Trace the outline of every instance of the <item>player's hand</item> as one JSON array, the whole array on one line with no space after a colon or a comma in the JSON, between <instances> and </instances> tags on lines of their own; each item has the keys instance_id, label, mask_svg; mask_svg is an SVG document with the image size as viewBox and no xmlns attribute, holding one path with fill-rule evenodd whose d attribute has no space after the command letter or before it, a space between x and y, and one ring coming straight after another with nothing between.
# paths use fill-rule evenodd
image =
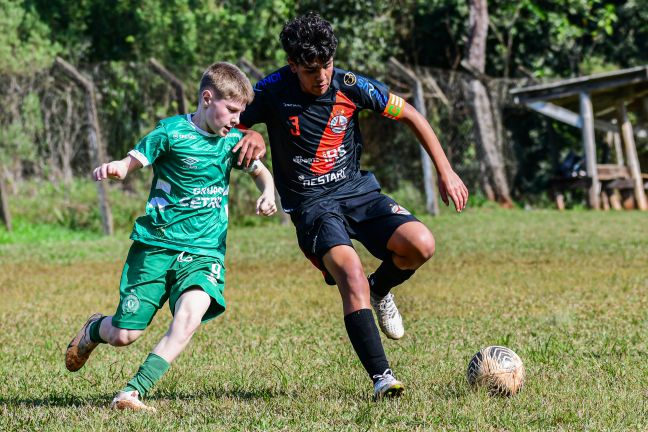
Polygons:
<instances>
[{"instance_id":1,"label":"player's hand","mask_svg":"<svg viewBox=\"0 0 648 432\"><path fill-rule=\"evenodd\" d=\"M93 170L92 176L95 181L101 181L105 179L123 180L128 173L128 168L127 164L122 161L114 161L109 163L105 163L98 167Z\"/></svg>"},{"instance_id":2,"label":"player's hand","mask_svg":"<svg viewBox=\"0 0 648 432\"><path fill-rule=\"evenodd\" d=\"M243 138L236 144L232 150L235 154L240 149L238 160L238 165L243 166L247 168L251 162L265 156L266 152L266 148L264 140L261 134L253 130L243 130Z\"/></svg>"},{"instance_id":3,"label":"player's hand","mask_svg":"<svg viewBox=\"0 0 648 432\"><path fill-rule=\"evenodd\" d=\"M448 206L449 204L449 198L451 199L457 212L461 212L466 206L469 194L468 190L461 179L454 171L451 170L443 176L439 176L439 192L444 203Z\"/></svg>"},{"instance_id":4,"label":"player's hand","mask_svg":"<svg viewBox=\"0 0 648 432\"><path fill-rule=\"evenodd\" d=\"M271 216L277 212L277 207L275 201L274 193L272 194L262 194L259 198L256 203L256 214L259 215L261 214L265 216Z\"/></svg>"}]
</instances>

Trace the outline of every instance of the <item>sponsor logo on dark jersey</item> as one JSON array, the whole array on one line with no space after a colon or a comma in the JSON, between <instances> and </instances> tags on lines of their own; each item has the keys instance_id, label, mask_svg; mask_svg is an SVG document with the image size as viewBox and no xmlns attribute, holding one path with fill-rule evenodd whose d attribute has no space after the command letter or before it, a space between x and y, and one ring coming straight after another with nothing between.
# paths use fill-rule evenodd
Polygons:
<instances>
[{"instance_id":1,"label":"sponsor logo on dark jersey","mask_svg":"<svg viewBox=\"0 0 648 432\"><path fill-rule=\"evenodd\" d=\"M347 72L344 76L343 80L344 84L348 86L352 86L356 84L357 79L354 73L350 72Z\"/></svg>"}]
</instances>

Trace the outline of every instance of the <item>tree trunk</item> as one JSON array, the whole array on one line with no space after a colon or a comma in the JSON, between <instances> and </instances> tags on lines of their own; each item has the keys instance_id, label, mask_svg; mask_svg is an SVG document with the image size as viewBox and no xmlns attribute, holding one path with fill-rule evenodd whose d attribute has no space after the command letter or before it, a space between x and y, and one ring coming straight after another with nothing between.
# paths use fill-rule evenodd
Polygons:
<instances>
[{"instance_id":1,"label":"tree trunk","mask_svg":"<svg viewBox=\"0 0 648 432\"><path fill-rule=\"evenodd\" d=\"M503 205L507 207L512 206L509 187L505 172L502 151L502 147L499 143L501 137L498 133L497 118L494 112L489 92L481 80L484 76L485 66L486 41L489 19L486 0L470 0L470 29L467 47L467 59L462 62L462 66L470 72L472 76L464 84L463 89L467 105L473 118L475 138L479 157L488 178L482 180L484 192L488 197L492 196ZM492 192L488 189L489 184Z\"/></svg>"}]
</instances>

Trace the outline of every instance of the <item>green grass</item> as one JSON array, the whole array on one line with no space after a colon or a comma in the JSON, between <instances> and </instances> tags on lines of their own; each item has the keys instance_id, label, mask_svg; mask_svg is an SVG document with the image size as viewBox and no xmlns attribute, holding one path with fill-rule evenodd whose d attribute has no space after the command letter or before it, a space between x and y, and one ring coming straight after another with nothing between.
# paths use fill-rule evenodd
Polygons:
<instances>
[{"instance_id":1,"label":"green grass","mask_svg":"<svg viewBox=\"0 0 648 432\"><path fill-rule=\"evenodd\" d=\"M438 253L409 282L395 290L407 331L402 341L385 340L386 351L397 376L408 386L401 400L372 402L370 382L355 357L344 330L339 295L300 254L291 227L270 226L232 229L228 238L227 313L202 329L148 398L158 414L118 413L107 409L112 396L128 380L167 327L171 316L164 309L141 339L128 348L99 347L85 368L73 375L63 368L64 348L90 312L112 313L117 302L119 274L129 245L126 232L113 239L52 229L43 230L22 228L19 234L0 233L0 430L300 430L304 431L427 430L647 430L648 422L648 215L638 212L606 212L502 211L484 209L424 220L436 236ZM471 356L481 347L499 343L514 349L526 363L527 385L515 398L492 398L482 391L471 391L465 380L465 369ZM378 263L359 247L368 273Z\"/></svg>"}]
</instances>

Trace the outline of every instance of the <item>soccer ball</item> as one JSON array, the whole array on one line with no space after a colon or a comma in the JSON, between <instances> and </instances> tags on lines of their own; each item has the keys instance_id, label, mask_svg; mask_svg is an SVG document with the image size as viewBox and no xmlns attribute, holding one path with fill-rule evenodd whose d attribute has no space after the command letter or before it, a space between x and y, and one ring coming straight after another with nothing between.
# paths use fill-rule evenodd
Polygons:
<instances>
[{"instance_id":1,"label":"soccer ball","mask_svg":"<svg viewBox=\"0 0 648 432\"><path fill-rule=\"evenodd\" d=\"M516 394L523 386L525 379L525 370L521 359L515 352L508 348L500 346L489 346L482 349L473 356L468 365L467 374L467 379L470 385L474 388L483 386L487 388L490 395L505 396L511 396Z\"/></svg>"}]
</instances>

